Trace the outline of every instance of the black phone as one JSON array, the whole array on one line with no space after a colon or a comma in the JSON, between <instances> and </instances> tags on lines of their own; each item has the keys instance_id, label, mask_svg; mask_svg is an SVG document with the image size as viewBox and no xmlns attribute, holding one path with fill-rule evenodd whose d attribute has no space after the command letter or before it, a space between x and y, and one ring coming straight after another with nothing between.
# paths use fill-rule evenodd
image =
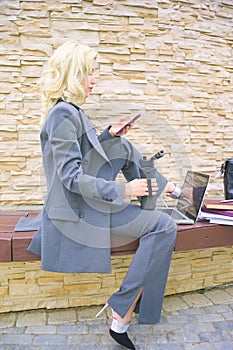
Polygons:
<instances>
[{"instance_id":1,"label":"black phone","mask_svg":"<svg viewBox=\"0 0 233 350\"><path fill-rule=\"evenodd\" d=\"M137 114L137 115L125 124L124 125L124 126L117 131L116 135L119 135L125 128L125 127L129 126L135 122L140 116L141 118L141 114Z\"/></svg>"}]
</instances>

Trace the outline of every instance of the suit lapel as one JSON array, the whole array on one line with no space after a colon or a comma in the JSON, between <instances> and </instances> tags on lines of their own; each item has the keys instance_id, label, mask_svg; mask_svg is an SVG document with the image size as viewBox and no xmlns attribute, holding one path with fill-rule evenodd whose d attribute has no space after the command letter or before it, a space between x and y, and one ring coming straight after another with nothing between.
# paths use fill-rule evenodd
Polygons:
<instances>
[{"instance_id":1,"label":"suit lapel","mask_svg":"<svg viewBox=\"0 0 233 350\"><path fill-rule=\"evenodd\" d=\"M72 103L70 103L75 109L79 111L79 116L80 114L81 118L85 132L89 141L98 153L109 163L110 163L108 158L101 145L98 139L98 136L94 126L92 123L81 108Z\"/></svg>"},{"instance_id":2,"label":"suit lapel","mask_svg":"<svg viewBox=\"0 0 233 350\"><path fill-rule=\"evenodd\" d=\"M87 137L89 141L97 152L108 162L109 162L109 160L100 143L98 139L98 136L94 126L86 117L84 118L83 119L84 125L86 132Z\"/></svg>"}]
</instances>

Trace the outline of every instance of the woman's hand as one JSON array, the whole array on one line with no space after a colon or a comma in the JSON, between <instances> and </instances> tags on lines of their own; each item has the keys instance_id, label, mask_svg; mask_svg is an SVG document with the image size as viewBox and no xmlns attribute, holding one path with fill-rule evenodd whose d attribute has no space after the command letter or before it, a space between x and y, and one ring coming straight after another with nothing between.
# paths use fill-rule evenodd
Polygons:
<instances>
[{"instance_id":1,"label":"woman's hand","mask_svg":"<svg viewBox=\"0 0 233 350\"><path fill-rule=\"evenodd\" d=\"M176 186L174 183L168 181L163 191L164 193L168 193L169 194L174 191L174 190Z\"/></svg>"},{"instance_id":2,"label":"woman's hand","mask_svg":"<svg viewBox=\"0 0 233 350\"><path fill-rule=\"evenodd\" d=\"M125 197L132 196L148 196L149 194L149 192L147 180L146 178L141 178L143 179L135 179L125 184ZM155 195L158 189L158 187L157 183L155 178L151 179L152 195Z\"/></svg>"},{"instance_id":3,"label":"woman's hand","mask_svg":"<svg viewBox=\"0 0 233 350\"><path fill-rule=\"evenodd\" d=\"M123 117L121 117L118 122L114 123L109 130L109 132L113 137L116 136L122 136L126 134L130 129L133 125L133 122L131 125L127 125L124 127L124 126L126 123L126 119ZM125 128L118 134L117 132L122 128L123 127Z\"/></svg>"}]
</instances>

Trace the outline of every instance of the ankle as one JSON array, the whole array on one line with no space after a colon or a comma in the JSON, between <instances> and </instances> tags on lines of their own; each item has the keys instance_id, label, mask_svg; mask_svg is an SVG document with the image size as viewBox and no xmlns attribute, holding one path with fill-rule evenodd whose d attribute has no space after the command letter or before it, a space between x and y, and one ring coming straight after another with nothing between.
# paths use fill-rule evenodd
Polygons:
<instances>
[{"instance_id":1,"label":"ankle","mask_svg":"<svg viewBox=\"0 0 233 350\"><path fill-rule=\"evenodd\" d=\"M129 324L131 320L131 316L127 315L123 316L125 317L123 318L113 310L112 309L112 314L113 318L123 323L128 324Z\"/></svg>"},{"instance_id":2,"label":"ankle","mask_svg":"<svg viewBox=\"0 0 233 350\"><path fill-rule=\"evenodd\" d=\"M110 329L117 333L126 333L128 329L129 325L130 324L127 324L115 319L114 317L112 320L112 321Z\"/></svg>"}]
</instances>

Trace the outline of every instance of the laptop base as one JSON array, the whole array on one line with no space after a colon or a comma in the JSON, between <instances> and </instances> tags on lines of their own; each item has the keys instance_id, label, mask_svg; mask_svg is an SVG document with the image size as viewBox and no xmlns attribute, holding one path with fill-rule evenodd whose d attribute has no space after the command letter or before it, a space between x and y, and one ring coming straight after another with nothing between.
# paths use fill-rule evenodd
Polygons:
<instances>
[{"instance_id":1,"label":"laptop base","mask_svg":"<svg viewBox=\"0 0 233 350\"><path fill-rule=\"evenodd\" d=\"M165 208L156 208L159 210L166 213L171 216L174 221L178 224L194 224L195 222L194 220L189 218L184 215L182 215L178 210L177 212L176 208L171 208L167 207Z\"/></svg>"}]
</instances>

